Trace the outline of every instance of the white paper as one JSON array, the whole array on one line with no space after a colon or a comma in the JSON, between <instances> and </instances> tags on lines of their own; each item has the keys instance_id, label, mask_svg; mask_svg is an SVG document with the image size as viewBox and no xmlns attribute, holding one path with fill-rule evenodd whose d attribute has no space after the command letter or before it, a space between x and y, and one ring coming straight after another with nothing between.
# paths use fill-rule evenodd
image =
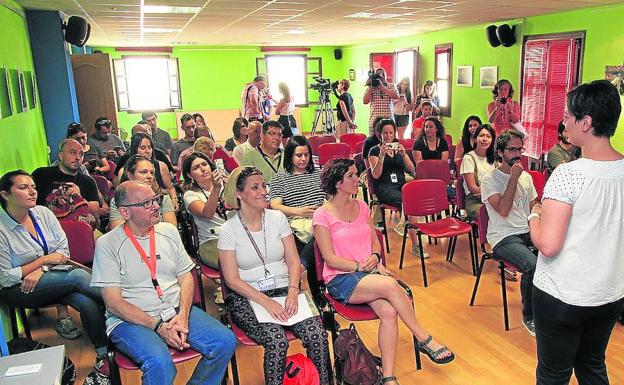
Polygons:
<instances>
[{"instance_id":1,"label":"white paper","mask_svg":"<svg viewBox=\"0 0 624 385\"><path fill-rule=\"evenodd\" d=\"M11 367L6 371L5 375L6 377L30 374L38 373L40 370L42 366L42 364L30 364L28 365L24 365Z\"/></svg>"},{"instance_id":2,"label":"white paper","mask_svg":"<svg viewBox=\"0 0 624 385\"><path fill-rule=\"evenodd\" d=\"M251 306L259 323L273 323L281 325L289 326L302 321L315 315L310 307L305 293L300 293L298 296L298 309L296 314L291 317L285 322L275 319L262 305L250 300ZM271 298L283 306L284 306L286 298L285 296L283 297L273 297Z\"/></svg>"}]
</instances>

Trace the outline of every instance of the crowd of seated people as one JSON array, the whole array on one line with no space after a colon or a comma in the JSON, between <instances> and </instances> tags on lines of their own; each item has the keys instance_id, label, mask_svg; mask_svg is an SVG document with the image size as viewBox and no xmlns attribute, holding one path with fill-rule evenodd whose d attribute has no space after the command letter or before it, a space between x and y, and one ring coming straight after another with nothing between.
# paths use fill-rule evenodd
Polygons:
<instances>
[{"instance_id":1,"label":"crowd of seated people","mask_svg":"<svg viewBox=\"0 0 624 385\"><path fill-rule=\"evenodd\" d=\"M220 384L236 344L234 334L213 317L192 306L194 259L188 255L177 227L177 211L187 209L196 224L199 239L198 262L221 271L228 292L223 304L232 321L255 342L264 347L264 379L266 384L282 384L290 332L300 339L323 384L330 382L328 339L323 318L314 316L286 327L282 324L297 313L303 271L307 271L308 287L318 295L314 258L323 258L322 285L333 298L346 305L367 304L380 320L378 339L384 384L395 385L399 318L418 341L416 348L437 364L450 363L456 356L421 326L402 287L382 262L382 249L369 206L358 198L360 175L352 159L332 159L321 169L315 165L309 140L295 133L283 144L284 126L276 120L236 118L233 123L233 134L222 151L201 115L184 114L179 122L185 136L174 143L167 132L157 126L157 115L149 110L132 130L129 147L111 133L112 123L106 117L98 118L91 138L80 123L72 123L59 147L58 158L54 165L37 169L30 175L18 169L0 177L0 291L2 302L14 307L57 305L57 332L68 339L82 334L69 315L67 305L77 310L96 352L95 370L108 376L106 353L108 337L115 347L140 365L144 383L161 380L171 383L176 372L168 347L180 350L191 348L202 354L190 381L209 384ZM520 161L524 148L524 135L512 127L517 112L510 83L497 83L494 106L488 119L499 126L483 124L476 114L466 118L455 159L460 159L467 216L474 221L483 205L489 216L487 237L495 255L523 273L520 284L523 324L531 335L537 336L542 379L549 377L557 364L541 346L559 346L546 331L554 328L541 312L557 290L540 280L539 307L533 305L535 270L543 277L563 273L547 269L557 251L549 249L542 228L535 221L552 221L555 214L580 215L563 205L576 205L555 189L578 196L579 175L600 179L582 163L571 162L580 155L572 143L582 143L597 167L611 167L594 150L586 129L592 127L591 117L578 104L567 104L566 123L559 126L559 140L547 159L557 184L544 192L558 203L539 205L536 187ZM422 117L422 130L410 150L397 139L398 126L391 117L378 116L373 120L374 132L365 142L363 153L379 202L402 208L402 187L415 172L417 162L430 159L450 160L442 122L433 112L429 84L415 100ZM108 223L97 236L92 274L82 268L56 269L71 259L67 238L59 221L70 219L85 221L95 229L105 216ZM104 196L90 175L108 175L115 166L114 195ZM239 165L229 175L215 157L215 151L232 154ZM621 298L609 297L609 322L624 305ZM260 305L276 322L259 322L251 302ZM80 203L62 211L64 197ZM621 155L613 152L608 160L621 162ZM289 108L282 106L291 127ZM540 256L535 246L547 248ZM321 255L313 255L315 243ZM409 232L414 245L416 232ZM605 182L614 188L612 178Z\"/></svg>"}]
</instances>

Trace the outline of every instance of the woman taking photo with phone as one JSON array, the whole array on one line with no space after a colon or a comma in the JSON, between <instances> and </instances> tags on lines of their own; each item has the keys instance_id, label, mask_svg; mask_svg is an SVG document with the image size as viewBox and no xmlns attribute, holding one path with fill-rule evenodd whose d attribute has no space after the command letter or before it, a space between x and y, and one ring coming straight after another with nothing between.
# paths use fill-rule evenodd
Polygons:
<instances>
[{"instance_id":1,"label":"woman taking photo with phone","mask_svg":"<svg viewBox=\"0 0 624 385\"><path fill-rule=\"evenodd\" d=\"M502 131L507 129L514 128L513 125L519 122L521 115L520 104L512 99L514 92L513 87L509 81L505 79L500 79L495 85L492 91L494 101L490 102L487 107L488 120L494 127L497 135Z\"/></svg>"}]
</instances>

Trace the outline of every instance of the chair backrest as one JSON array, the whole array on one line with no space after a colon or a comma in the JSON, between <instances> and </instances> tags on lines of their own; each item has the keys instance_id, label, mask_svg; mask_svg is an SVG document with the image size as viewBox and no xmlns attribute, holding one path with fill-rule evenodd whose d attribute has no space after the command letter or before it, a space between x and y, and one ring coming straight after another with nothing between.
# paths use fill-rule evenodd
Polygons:
<instances>
[{"instance_id":1,"label":"chair backrest","mask_svg":"<svg viewBox=\"0 0 624 385\"><path fill-rule=\"evenodd\" d=\"M537 192L538 196L538 200L540 200L541 201L545 184L545 179L543 173L533 170L529 170L531 171L527 171L530 175L533 181L533 184Z\"/></svg>"},{"instance_id":2,"label":"chair backrest","mask_svg":"<svg viewBox=\"0 0 624 385\"><path fill-rule=\"evenodd\" d=\"M92 227L85 222L81 221L68 220L66 221L60 221L61 226L66 235L72 260L88 266L92 264L94 255L95 245L95 241Z\"/></svg>"},{"instance_id":3,"label":"chair backrest","mask_svg":"<svg viewBox=\"0 0 624 385\"><path fill-rule=\"evenodd\" d=\"M318 156L318 148L321 144L328 143L335 143L336 139L334 135L315 135L308 138L312 151L312 154Z\"/></svg>"},{"instance_id":4,"label":"chair backrest","mask_svg":"<svg viewBox=\"0 0 624 385\"><path fill-rule=\"evenodd\" d=\"M449 134L444 134L444 138L450 148L451 145L453 145L453 140L451 135Z\"/></svg>"},{"instance_id":5,"label":"chair backrest","mask_svg":"<svg viewBox=\"0 0 624 385\"><path fill-rule=\"evenodd\" d=\"M363 157L363 149L365 141L361 141L357 143L356 144L355 149L355 153L358 154L362 154Z\"/></svg>"},{"instance_id":6,"label":"chair backrest","mask_svg":"<svg viewBox=\"0 0 624 385\"><path fill-rule=\"evenodd\" d=\"M436 159L432 159L428 160L422 160L417 162L416 167L416 179L437 179L442 181L447 185L451 183L451 177L450 172L449 165L448 161Z\"/></svg>"},{"instance_id":7,"label":"chair backrest","mask_svg":"<svg viewBox=\"0 0 624 385\"><path fill-rule=\"evenodd\" d=\"M478 212L478 234L481 244L483 245L488 242L487 239L487 234L488 224L489 218L487 210L486 205L482 205Z\"/></svg>"},{"instance_id":8,"label":"chair backrest","mask_svg":"<svg viewBox=\"0 0 624 385\"><path fill-rule=\"evenodd\" d=\"M456 164L452 161L455 159L456 147L457 146L449 144L448 146L449 150L449 154L448 159L452 160L451 161L451 167L454 167L455 165Z\"/></svg>"},{"instance_id":9,"label":"chair backrest","mask_svg":"<svg viewBox=\"0 0 624 385\"><path fill-rule=\"evenodd\" d=\"M108 163L110 167L110 170L106 173L105 177L112 182L115 179L117 167L116 163L110 160L108 160Z\"/></svg>"},{"instance_id":10,"label":"chair backrest","mask_svg":"<svg viewBox=\"0 0 624 385\"><path fill-rule=\"evenodd\" d=\"M319 145L318 150L319 165L323 166L331 160L336 159L346 159L350 158L350 148L348 144L344 143L326 143Z\"/></svg>"},{"instance_id":11,"label":"chair backrest","mask_svg":"<svg viewBox=\"0 0 624 385\"><path fill-rule=\"evenodd\" d=\"M94 174L90 176L95 180L98 190L106 200L109 196L110 192L109 181L108 179L101 175Z\"/></svg>"},{"instance_id":12,"label":"chair backrest","mask_svg":"<svg viewBox=\"0 0 624 385\"><path fill-rule=\"evenodd\" d=\"M459 175L458 176L455 182L456 198L456 202L457 210L460 210L465 208L465 195L466 195L463 182L464 180L463 176Z\"/></svg>"},{"instance_id":13,"label":"chair backrest","mask_svg":"<svg viewBox=\"0 0 624 385\"><path fill-rule=\"evenodd\" d=\"M544 184L546 183L549 178L550 174L551 174L548 168L544 168L543 173L542 171L544 178Z\"/></svg>"},{"instance_id":14,"label":"chair backrest","mask_svg":"<svg viewBox=\"0 0 624 385\"><path fill-rule=\"evenodd\" d=\"M366 135L361 133L348 133L340 136L339 139L340 143L345 143L349 145L351 154L355 154L358 153L357 148L357 144L366 140ZM361 152L361 148L360 151L358 152Z\"/></svg>"},{"instance_id":15,"label":"chair backrest","mask_svg":"<svg viewBox=\"0 0 624 385\"><path fill-rule=\"evenodd\" d=\"M405 138L403 139L398 139L405 149L405 150L413 164L415 161L413 154L413 146L416 140L416 139L409 138Z\"/></svg>"},{"instance_id":16,"label":"chair backrest","mask_svg":"<svg viewBox=\"0 0 624 385\"><path fill-rule=\"evenodd\" d=\"M371 169L369 167L366 169L367 175L366 181L369 194L372 200L373 195L376 195L376 191L374 183Z\"/></svg>"},{"instance_id":17,"label":"chair backrest","mask_svg":"<svg viewBox=\"0 0 624 385\"><path fill-rule=\"evenodd\" d=\"M222 148L217 148L213 157L214 160L218 159L222 159L224 163L224 167L227 172L229 173L239 166L236 160L232 157Z\"/></svg>"},{"instance_id":18,"label":"chair backrest","mask_svg":"<svg viewBox=\"0 0 624 385\"><path fill-rule=\"evenodd\" d=\"M418 179L405 183L402 188L402 199L404 215L411 216L425 216L435 214L448 209L449 206L446 189L446 184L442 181L438 179Z\"/></svg>"},{"instance_id":19,"label":"chair backrest","mask_svg":"<svg viewBox=\"0 0 624 385\"><path fill-rule=\"evenodd\" d=\"M456 159L454 160L456 173L459 175L461 170L462 160L463 162L463 156L462 158Z\"/></svg>"}]
</instances>

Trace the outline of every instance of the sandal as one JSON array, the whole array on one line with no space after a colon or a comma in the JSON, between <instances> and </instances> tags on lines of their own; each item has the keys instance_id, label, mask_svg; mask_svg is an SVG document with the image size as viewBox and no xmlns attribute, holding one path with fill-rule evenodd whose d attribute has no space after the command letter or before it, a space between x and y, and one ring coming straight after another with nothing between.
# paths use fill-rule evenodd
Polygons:
<instances>
[{"instance_id":1,"label":"sandal","mask_svg":"<svg viewBox=\"0 0 624 385\"><path fill-rule=\"evenodd\" d=\"M384 384L385 384L391 381L395 381L397 385L400 385L396 377L397 376L389 376L387 377L382 377L381 383Z\"/></svg>"},{"instance_id":2,"label":"sandal","mask_svg":"<svg viewBox=\"0 0 624 385\"><path fill-rule=\"evenodd\" d=\"M437 364L445 364L453 361L455 357L453 353L446 347L442 347L436 351L433 351L428 345L433 341L432 336L430 336L421 342L419 340L417 343L417 349L421 352L426 354L430 359L432 361ZM447 351L451 355L441 358L436 358Z\"/></svg>"}]
</instances>

